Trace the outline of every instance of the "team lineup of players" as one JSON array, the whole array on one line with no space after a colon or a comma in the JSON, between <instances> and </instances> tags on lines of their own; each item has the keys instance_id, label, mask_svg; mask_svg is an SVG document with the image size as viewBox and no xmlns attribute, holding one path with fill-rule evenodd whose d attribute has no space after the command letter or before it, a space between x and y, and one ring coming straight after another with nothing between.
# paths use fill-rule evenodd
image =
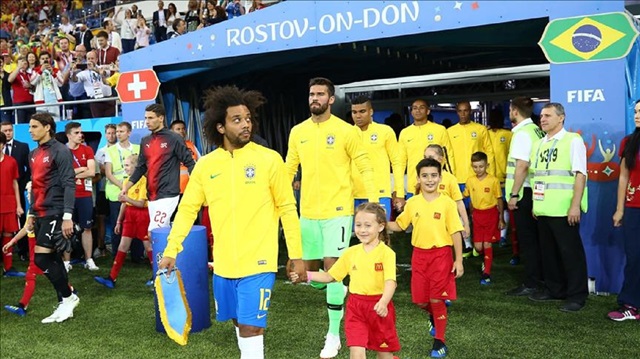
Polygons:
<instances>
[{"instance_id":1,"label":"team lineup of players","mask_svg":"<svg viewBox=\"0 0 640 359\"><path fill-rule=\"evenodd\" d=\"M278 228L281 220L290 259L286 269L292 282L325 283L329 325L320 358L335 358L341 348L340 325L346 310L344 331L351 358L364 358L366 350L376 351L379 358L391 358L400 348L392 299L396 286L396 262L387 231L410 231L413 248L411 288L412 301L427 313L425 324L433 338L430 357L444 357L449 353L445 340L448 302L457 298L455 280L464 274L463 253L473 249L484 256L480 284L490 286L494 244L504 237L506 207L516 211L528 201L538 218L564 218L570 228L554 222L549 227L579 239L577 228L586 175L575 158L587 155L573 148L580 136L563 130L564 110L560 104L549 104L542 109L542 131L530 120L533 104L530 99L514 98L510 108L514 137L532 134L527 155L518 155L510 131L497 126L490 129L472 121L469 102L457 103L459 123L447 129L429 120L429 104L424 100L414 101L410 110L415 122L401 131L398 141L391 127L373 122L373 109L369 98L359 97L351 101L354 127L330 113L334 98L334 85L326 78L313 78L309 84L310 118L292 128L285 162L278 153L252 142L257 110L265 101L260 93L229 86L212 89L205 94L204 134L218 148L198 160L183 138L164 127L165 113L161 105L148 105L144 116L151 135L144 137L138 150L122 155L122 148L109 147L120 160L119 178L113 177L114 164L107 166L119 189L116 231L123 235L109 278L95 277L99 283L113 289L132 238L147 240L151 229L168 226L170 216L178 208L159 268L170 272L199 211L205 206L215 238L213 280L217 320L234 322L241 358L264 358L263 336L277 268ZM56 123L46 114L35 114L30 121L30 135L40 145L30 154L33 172L30 215L26 227L15 237L35 232L34 267L42 269L62 298L57 310L42 322L61 322L71 317L80 300L69 284L62 259L56 252L73 233L72 218L78 174L91 169L72 165L79 159L53 138ZM561 310L574 311L584 307L583 289L575 283L583 273L544 273L551 286L541 291L525 282L513 295L534 295L568 299ZM302 173L299 217L291 185L300 168ZM565 197L569 194L564 213L549 213L550 198ZM181 171L189 174L187 187L179 188ZM361 244L349 248L352 229ZM342 280L348 274L351 279L347 298ZM400 213L394 222L389 219L394 208ZM563 169L573 174L558 179ZM407 174L407 192L403 183L405 170ZM146 229L140 230L140 223L150 223Z\"/></svg>"}]
</instances>

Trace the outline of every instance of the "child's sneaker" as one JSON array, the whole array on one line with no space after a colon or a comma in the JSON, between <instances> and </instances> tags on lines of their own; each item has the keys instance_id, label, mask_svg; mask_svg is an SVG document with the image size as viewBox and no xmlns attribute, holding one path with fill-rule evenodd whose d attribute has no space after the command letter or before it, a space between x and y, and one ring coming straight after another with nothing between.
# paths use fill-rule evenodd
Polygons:
<instances>
[{"instance_id":1,"label":"child's sneaker","mask_svg":"<svg viewBox=\"0 0 640 359\"><path fill-rule=\"evenodd\" d=\"M625 304L617 310L611 312L607 315L609 319L616 321L635 320L640 320L640 313L637 308Z\"/></svg>"},{"instance_id":2,"label":"child's sneaker","mask_svg":"<svg viewBox=\"0 0 640 359\"><path fill-rule=\"evenodd\" d=\"M481 278L480 283L482 285L490 285L491 283L491 279L489 274L484 273Z\"/></svg>"},{"instance_id":3,"label":"child's sneaker","mask_svg":"<svg viewBox=\"0 0 640 359\"><path fill-rule=\"evenodd\" d=\"M85 263L84 268L89 270L91 271L95 271L99 270L99 266L98 268L92 258L88 258Z\"/></svg>"},{"instance_id":4,"label":"child's sneaker","mask_svg":"<svg viewBox=\"0 0 640 359\"><path fill-rule=\"evenodd\" d=\"M505 237L501 237L501 238L499 242L499 246L500 248L504 248L508 246L508 243Z\"/></svg>"},{"instance_id":5,"label":"child's sneaker","mask_svg":"<svg viewBox=\"0 0 640 359\"><path fill-rule=\"evenodd\" d=\"M435 333L435 328L433 316L430 313L429 317L429 321L428 324L429 332L430 336L435 337L436 331Z\"/></svg>"},{"instance_id":6,"label":"child's sneaker","mask_svg":"<svg viewBox=\"0 0 640 359\"><path fill-rule=\"evenodd\" d=\"M519 264L520 262L520 260L519 256L513 256L509 262L510 265L514 266Z\"/></svg>"},{"instance_id":7,"label":"child's sneaker","mask_svg":"<svg viewBox=\"0 0 640 359\"><path fill-rule=\"evenodd\" d=\"M110 289L114 289L115 287L115 281L108 277L103 277L97 276L93 279L97 282Z\"/></svg>"},{"instance_id":8,"label":"child's sneaker","mask_svg":"<svg viewBox=\"0 0 640 359\"><path fill-rule=\"evenodd\" d=\"M448 353L448 349L446 345L441 341L435 338L432 350L430 356L432 358L441 358L446 357Z\"/></svg>"},{"instance_id":9,"label":"child's sneaker","mask_svg":"<svg viewBox=\"0 0 640 359\"><path fill-rule=\"evenodd\" d=\"M4 308L11 313L15 314L21 317L25 317L27 313L26 309L19 304L15 306L11 305L5 305Z\"/></svg>"}]
</instances>

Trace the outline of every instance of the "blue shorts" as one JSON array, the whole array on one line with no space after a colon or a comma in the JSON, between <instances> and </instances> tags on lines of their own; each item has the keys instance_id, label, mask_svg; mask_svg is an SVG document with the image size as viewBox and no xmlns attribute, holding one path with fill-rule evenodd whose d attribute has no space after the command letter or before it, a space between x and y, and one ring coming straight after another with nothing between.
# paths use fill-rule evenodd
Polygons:
<instances>
[{"instance_id":1,"label":"blue shorts","mask_svg":"<svg viewBox=\"0 0 640 359\"><path fill-rule=\"evenodd\" d=\"M213 289L216 312L216 320L221 321L226 321L232 319L236 319L239 324L263 328L265 328L267 323L267 312L269 308L273 288L275 281L275 273L269 272L236 279L227 279L214 274L213 279Z\"/></svg>"},{"instance_id":2,"label":"blue shorts","mask_svg":"<svg viewBox=\"0 0 640 359\"><path fill-rule=\"evenodd\" d=\"M385 209L386 213L386 217L387 221L390 221L391 217L392 206L391 203L391 198L389 197L380 197L379 200L380 205ZM367 203L369 201L366 199L354 199L354 214L355 216L355 211L359 205L363 203Z\"/></svg>"},{"instance_id":3,"label":"blue shorts","mask_svg":"<svg viewBox=\"0 0 640 359\"><path fill-rule=\"evenodd\" d=\"M87 197L75 198L75 203L73 219L81 228L86 229L91 229L93 224L93 201L91 196Z\"/></svg>"},{"instance_id":4,"label":"blue shorts","mask_svg":"<svg viewBox=\"0 0 640 359\"><path fill-rule=\"evenodd\" d=\"M470 197L465 197L463 198L463 202L464 204L466 209L469 209L470 203ZM461 193L464 193L465 187L466 189L466 184L459 184L459 188Z\"/></svg>"},{"instance_id":5,"label":"blue shorts","mask_svg":"<svg viewBox=\"0 0 640 359\"><path fill-rule=\"evenodd\" d=\"M407 200L415 195L413 194L415 193L406 193L405 198L405 200Z\"/></svg>"}]
</instances>

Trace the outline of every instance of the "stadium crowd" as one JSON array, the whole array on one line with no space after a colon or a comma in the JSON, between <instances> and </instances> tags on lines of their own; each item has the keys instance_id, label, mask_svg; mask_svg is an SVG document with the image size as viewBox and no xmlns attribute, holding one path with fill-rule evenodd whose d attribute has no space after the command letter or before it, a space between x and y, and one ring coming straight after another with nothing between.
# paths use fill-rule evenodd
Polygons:
<instances>
[{"instance_id":1,"label":"stadium crowd","mask_svg":"<svg viewBox=\"0 0 640 359\"><path fill-rule=\"evenodd\" d=\"M474 121L470 101L456 103L457 124L447 128L430 120L431 106L421 98L410 104L414 122L396 134L389 126L372 122L374 108L369 97L351 99L352 126L330 112L335 99L333 82L315 77L308 86L311 117L292 128L286 158L256 143L253 134L257 110L265 99L257 92L228 87L214 89L205 95L204 135L217 146L210 154L201 157L193 143L185 140L185 123L178 120L167 125L163 105L148 105L143 116L150 133L138 144L130 143L131 125L126 122L105 126L106 146L95 151L88 145L78 122L65 122L66 147L56 140L55 108L21 115L38 147L29 154L13 136L12 122L1 122L0 146L2 224L4 277L26 276L14 269L12 247L17 244L19 257L30 261L24 298L4 309L25 317L39 268L51 280L61 303L42 323L61 322L71 317L80 299L67 279L74 259L90 272L99 270L92 258L110 254L115 258L108 276L95 276L96 282L114 290L128 251L135 261L153 260L148 242L150 230L173 225L160 267L171 270L194 220L207 225L210 239L218 320L234 319L242 358L262 358L266 315L277 268L278 219L282 220L289 256L288 274L293 282L306 282L325 290L329 327L320 358L335 358L342 346L340 324L344 315L346 340L353 358L363 357L365 349L376 351L382 359L401 349L395 330L395 312L391 299L395 290L396 271L395 254L388 245L387 231L411 231L413 249L411 290L412 301L427 314L426 328L433 337L432 357L446 357L447 306L457 298L455 280L465 273L463 257L483 256L478 283L484 287L503 274L492 272L494 245L512 245L511 265L524 265L522 283L505 294L538 302L561 301L560 312L579 312L587 303L588 292L585 254L579 232L581 213L586 211L586 150L581 136L564 128L569 116L561 103L547 103L541 111L539 125L532 120L534 101L523 96L511 100L508 117L513 128L505 129L505 114L493 110L486 127ZM635 105L636 132L624 139L620 147L621 172L614 225L624 227L627 262L618 309L607 314L614 321L639 320L640 252L637 242L640 178L640 100ZM59 51L39 51L40 69L27 74L29 53L19 56L16 68L5 76L35 86L34 98L56 97L67 80L84 85L85 94L107 96L108 68L100 67L118 60L110 51L108 33L98 33L97 50L86 54L87 70L78 71L78 60L66 62L68 36L58 39ZM301 166L299 216L291 186ZM349 273L352 277L346 300L342 279ZM348 247L352 231L362 244ZM241 213L232 209L237 203L245 204ZM377 315L357 315L373 308ZM30 190L28 202L21 194ZM261 305L238 305L239 301ZM51 59L63 67L52 67Z\"/></svg>"}]
</instances>

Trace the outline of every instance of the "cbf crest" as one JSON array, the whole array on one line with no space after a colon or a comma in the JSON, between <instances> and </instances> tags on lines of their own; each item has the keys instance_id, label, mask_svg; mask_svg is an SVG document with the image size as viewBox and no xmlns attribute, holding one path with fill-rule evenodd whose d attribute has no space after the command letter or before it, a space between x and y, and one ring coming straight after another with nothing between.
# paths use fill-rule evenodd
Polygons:
<instances>
[{"instance_id":1,"label":"cbf crest","mask_svg":"<svg viewBox=\"0 0 640 359\"><path fill-rule=\"evenodd\" d=\"M471 134L471 137L475 139L476 137L477 139L477 132L473 131Z\"/></svg>"},{"instance_id":2,"label":"cbf crest","mask_svg":"<svg viewBox=\"0 0 640 359\"><path fill-rule=\"evenodd\" d=\"M373 133L370 137L371 142L375 143L376 142L377 142L378 137L376 133Z\"/></svg>"},{"instance_id":3,"label":"cbf crest","mask_svg":"<svg viewBox=\"0 0 640 359\"><path fill-rule=\"evenodd\" d=\"M428 142L429 141L433 141L434 137L434 135L430 133L427 135Z\"/></svg>"},{"instance_id":4,"label":"cbf crest","mask_svg":"<svg viewBox=\"0 0 640 359\"><path fill-rule=\"evenodd\" d=\"M506 141L506 137L505 136L501 136L500 138L500 142L503 143L507 142Z\"/></svg>"},{"instance_id":5,"label":"cbf crest","mask_svg":"<svg viewBox=\"0 0 640 359\"><path fill-rule=\"evenodd\" d=\"M331 134L328 134L326 138L326 142L327 146L333 146L335 143L335 135Z\"/></svg>"},{"instance_id":6,"label":"cbf crest","mask_svg":"<svg viewBox=\"0 0 640 359\"><path fill-rule=\"evenodd\" d=\"M244 183L250 183L254 182L256 174L256 170L255 165L251 164L250 164L244 167L245 174L245 178L246 182Z\"/></svg>"}]
</instances>

